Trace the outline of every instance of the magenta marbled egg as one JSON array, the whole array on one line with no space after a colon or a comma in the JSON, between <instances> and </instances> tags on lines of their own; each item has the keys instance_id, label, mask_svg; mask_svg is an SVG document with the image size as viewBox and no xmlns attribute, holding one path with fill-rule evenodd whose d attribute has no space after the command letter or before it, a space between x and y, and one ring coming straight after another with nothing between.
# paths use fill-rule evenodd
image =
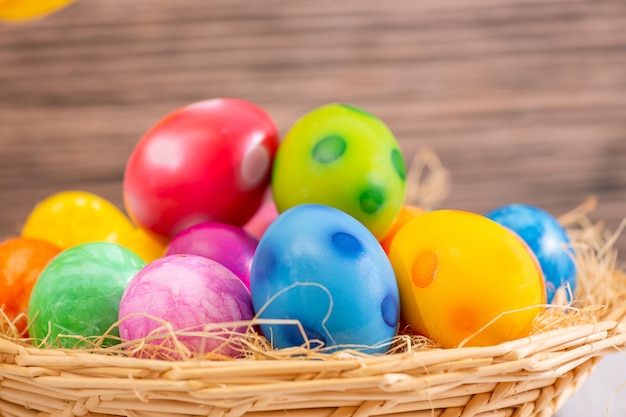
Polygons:
<instances>
[{"instance_id":1,"label":"magenta marbled egg","mask_svg":"<svg viewBox=\"0 0 626 417\"><path fill-rule=\"evenodd\" d=\"M229 269L238 276L248 289L250 288L250 271L253 256L259 241L240 227L218 222L204 222L188 228L175 235L169 243L165 255L182 254L200 255L216 261Z\"/></svg>"},{"instance_id":2,"label":"magenta marbled egg","mask_svg":"<svg viewBox=\"0 0 626 417\"><path fill-rule=\"evenodd\" d=\"M228 326L229 323L251 320L254 316L250 292L236 275L225 267L213 260L198 255L170 255L152 262L139 271L129 283L121 299L119 314L121 321L119 325L120 335L123 341L131 341L154 336L159 336L145 341L150 345L159 347L149 352L156 352L158 356L180 357L180 355L168 353L174 346L172 339L167 337L167 326L177 332L177 338L190 352L194 356L210 352L233 357L238 355L238 344L233 332L242 333L246 330L245 326ZM182 330L189 333L185 335L179 334Z\"/></svg>"}]
</instances>

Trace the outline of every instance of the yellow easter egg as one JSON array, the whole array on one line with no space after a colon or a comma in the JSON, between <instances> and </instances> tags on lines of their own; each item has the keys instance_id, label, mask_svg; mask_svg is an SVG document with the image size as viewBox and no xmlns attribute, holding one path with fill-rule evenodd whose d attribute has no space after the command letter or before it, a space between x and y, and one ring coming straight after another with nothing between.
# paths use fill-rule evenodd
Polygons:
<instances>
[{"instance_id":1,"label":"yellow easter egg","mask_svg":"<svg viewBox=\"0 0 626 417\"><path fill-rule=\"evenodd\" d=\"M0 20L15 21L28 20L42 17L52 13L68 5L74 1L72 0L0 0Z\"/></svg>"},{"instance_id":2,"label":"yellow easter egg","mask_svg":"<svg viewBox=\"0 0 626 417\"><path fill-rule=\"evenodd\" d=\"M22 236L44 240L65 249L83 243L95 241L105 241L117 243L121 237L134 232L134 226L126 215L112 203L101 197L84 191L64 191L51 195L36 205L27 218L21 232Z\"/></svg>"},{"instance_id":3,"label":"yellow easter egg","mask_svg":"<svg viewBox=\"0 0 626 417\"><path fill-rule=\"evenodd\" d=\"M137 227L130 233L120 237L119 244L129 249L139 256L144 262L149 263L164 256L169 240L163 237L154 234L142 228Z\"/></svg>"},{"instance_id":4,"label":"yellow easter egg","mask_svg":"<svg viewBox=\"0 0 626 417\"><path fill-rule=\"evenodd\" d=\"M453 210L436 210L416 217L405 224L397 233L390 246L389 257L397 277L400 293L402 321L410 326L414 332L427 336L445 348L464 346L488 346L526 336L530 333L535 319L545 302L545 292L541 270L537 260L524 242L506 228L479 214Z\"/></svg>"}]
</instances>

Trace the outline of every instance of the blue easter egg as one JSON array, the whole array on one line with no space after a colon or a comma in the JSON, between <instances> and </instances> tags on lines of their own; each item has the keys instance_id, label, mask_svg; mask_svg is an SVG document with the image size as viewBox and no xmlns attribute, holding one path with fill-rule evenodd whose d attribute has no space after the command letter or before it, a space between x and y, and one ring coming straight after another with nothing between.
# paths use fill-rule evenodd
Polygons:
<instances>
[{"instance_id":1,"label":"blue easter egg","mask_svg":"<svg viewBox=\"0 0 626 417\"><path fill-rule=\"evenodd\" d=\"M268 228L260 240L252 262L251 275L251 289L254 308L260 319L297 320L301 325L268 322L260 325L262 332L277 349L302 345L308 340L313 345L320 344L333 350L348 348L368 353L385 353L389 347L388 342L395 336L399 318L399 293L393 269L384 251L375 237L364 225L349 215L335 208L317 204L303 204L291 208L281 214Z\"/></svg>"},{"instance_id":2,"label":"blue easter egg","mask_svg":"<svg viewBox=\"0 0 626 417\"><path fill-rule=\"evenodd\" d=\"M543 210L533 206L521 204L510 204L495 209L487 213L487 217L510 229L526 242L536 256L544 275L548 304L554 301L563 302L570 302L576 286L577 269L574 260L574 255L569 238L564 227L550 214Z\"/></svg>"}]
</instances>

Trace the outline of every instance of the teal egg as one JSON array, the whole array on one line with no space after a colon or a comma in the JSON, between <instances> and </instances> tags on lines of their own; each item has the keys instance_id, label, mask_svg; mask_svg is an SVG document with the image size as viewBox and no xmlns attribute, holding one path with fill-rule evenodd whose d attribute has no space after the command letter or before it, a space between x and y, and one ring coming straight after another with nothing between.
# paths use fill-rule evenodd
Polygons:
<instances>
[{"instance_id":1,"label":"teal egg","mask_svg":"<svg viewBox=\"0 0 626 417\"><path fill-rule=\"evenodd\" d=\"M39 277L32 291L29 303L29 332L35 346L42 344L65 348L84 347L88 345L84 338L98 338L105 334L117 321L121 297L130 280L146 263L131 251L117 244L106 242L91 242L72 247L60 253L48 264ZM109 346L118 342L119 332L115 327L102 342L102 346Z\"/></svg>"}]
</instances>

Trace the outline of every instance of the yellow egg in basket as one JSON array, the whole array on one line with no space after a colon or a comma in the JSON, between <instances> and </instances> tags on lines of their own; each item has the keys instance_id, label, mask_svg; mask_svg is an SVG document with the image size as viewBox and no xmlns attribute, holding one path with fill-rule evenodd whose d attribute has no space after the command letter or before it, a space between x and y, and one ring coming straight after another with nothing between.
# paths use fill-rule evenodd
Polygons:
<instances>
[{"instance_id":1,"label":"yellow egg in basket","mask_svg":"<svg viewBox=\"0 0 626 417\"><path fill-rule=\"evenodd\" d=\"M28 216L22 229L22 236L44 240L65 249L83 243L95 241L105 241L119 243L121 238L134 233L134 226L128 217L112 203L97 195L82 191L64 191L52 195L46 198L37 205Z\"/></svg>"},{"instance_id":2,"label":"yellow egg in basket","mask_svg":"<svg viewBox=\"0 0 626 417\"><path fill-rule=\"evenodd\" d=\"M169 240L163 237L156 235L141 227L136 227L131 233L121 236L117 243L131 250L147 263L149 263L164 256Z\"/></svg>"},{"instance_id":3,"label":"yellow egg in basket","mask_svg":"<svg viewBox=\"0 0 626 417\"><path fill-rule=\"evenodd\" d=\"M43 17L56 11L68 5L74 1L72 0L0 0L0 20L15 21L24 21Z\"/></svg>"},{"instance_id":4,"label":"yellow egg in basket","mask_svg":"<svg viewBox=\"0 0 626 417\"><path fill-rule=\"evenodd\" d=\"M416 217L404 225L397 233L391 244L389 256L397 277L400 291L402 321L415 332L427 336L445 348L463 346L486 346L526 336L531 332L535 318L545 302L545 292L541 270L535 257L522 240L507 229L479 214L454 210L436 210Z\"/></svg>"}]
</instances>

